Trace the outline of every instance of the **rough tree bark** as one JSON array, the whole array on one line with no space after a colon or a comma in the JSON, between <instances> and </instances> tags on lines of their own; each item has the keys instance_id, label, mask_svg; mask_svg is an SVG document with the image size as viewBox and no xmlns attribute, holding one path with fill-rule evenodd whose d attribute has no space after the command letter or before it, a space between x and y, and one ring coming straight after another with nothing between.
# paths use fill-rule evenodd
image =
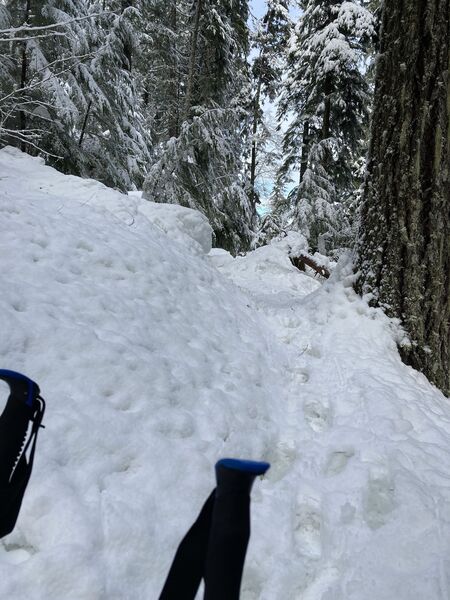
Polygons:
<instances>
[{"instance_id":1,"label":"rough tree bark","mask_svg":"<svg viewBox=\"0 0 450 600\"><path fill-rule=\"evenodd\" d=\"M360 275L356 286L358 291L372 293L374 303L385 308L388 314L400 318L411 340L411 346L401 348L402 357L407 363L420 370L446 394L450 392L449 371L449 282L450 134L450 0L385 0L382 20L381 45L377 68L375 98L367 181L365 191L357 265Z\"/></svg>"}]
</instances>

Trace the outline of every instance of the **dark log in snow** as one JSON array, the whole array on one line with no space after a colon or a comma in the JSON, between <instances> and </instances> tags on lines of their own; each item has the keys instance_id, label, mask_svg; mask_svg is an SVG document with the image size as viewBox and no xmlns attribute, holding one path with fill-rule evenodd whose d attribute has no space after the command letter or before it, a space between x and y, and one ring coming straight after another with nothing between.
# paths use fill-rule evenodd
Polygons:
<instances>
[{"instance_id":1,"label":"dark log in snow","mask_svg":"<svg viewBox=\"0 0 450 600\"><path fill-rule=\"evenodd\" d=\"M292 264L301 271L305 271L307 265L311 268L318 274L327 279L330 277L330 271L323 266L319 265L316 261L309 256L305 255L300 255L298 256L291 256L289 257Z\"/></svg>"}]
</instances>

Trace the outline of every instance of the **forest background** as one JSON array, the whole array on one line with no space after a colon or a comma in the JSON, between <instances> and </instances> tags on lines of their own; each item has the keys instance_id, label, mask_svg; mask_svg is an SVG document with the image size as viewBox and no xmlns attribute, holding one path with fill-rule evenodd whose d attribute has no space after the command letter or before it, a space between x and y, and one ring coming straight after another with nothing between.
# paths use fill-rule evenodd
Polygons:
<instances>
[{"instance_id":1,"label":"forest background","mask_svg":"<svg viewBox=\"0 0 450 600\"><path fill-rule=\"evenodd\" d=\"M405 326L405 344L399 349L406 361L422 371L446 393L449 389L449 196L450 86L448 82L450 48L450 0L413 1L404 5L391 0L268 0L251 6L248 0L1 0L0 5L0 140L31 154L43 155L49 164L66 173L94 178L121 191L141 189L146 200L184 205L204 213L213 227L214 245L237 255L295 231L304 237L309 254L336 259L350 251L354 257L357 290ZM261 203L269 206L268 214L262 214Z\"/></svg>"},{"instance_id":2,"label":"forest background","mask_svg":"<svg viewBox=\"0 0 450 600\"><path fill-rule=\"evenodd\" d=\"M64 172L93 177L123 191L143 187L146 198L158 202L173 202L201 210L214 228L215 244L235 253L269 241L284 231L295 229L306 235L312 250L330 254L349 244L361 177L357 171L364 162L367 118L371 97L368 68L375 21L365 1L340 2L275 0L253 2L232 0L160 1L49 0L45 2L4 0L0 6L1 66L0 133L3 142L18 145L26 152L44 154L49 162ZM270 205L269 215L261 222L256 213L261 201Z\"/></svg>"}]
</instances>

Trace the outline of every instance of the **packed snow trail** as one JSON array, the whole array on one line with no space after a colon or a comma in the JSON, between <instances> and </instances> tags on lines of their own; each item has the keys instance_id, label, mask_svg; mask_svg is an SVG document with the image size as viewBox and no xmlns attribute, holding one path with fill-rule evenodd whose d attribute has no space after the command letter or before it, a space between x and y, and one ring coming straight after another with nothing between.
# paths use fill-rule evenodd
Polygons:
<instances>
[{"instance_id":1,"label":"packed snow trail","mask_svg":"<svg viewBox=\"0 0 450 600\"><path fill-rule=\"evenodd\" d=\"M227 455L268 460L273 465L266 478L255 485L252 497L252 535L245 570L241 600L448 600L450 585L450 404L423 376L400 362L396 347L397 327L352 292L350 267L344 260L324 285L291 267L285 249L290 239L234 259L222 251L209 252L211 229L202 216L182 207L148 204L137 193L126 197L93 181L65 176L10 147L0 151L0 280L0 367L20 370L37 380L49 405L34 471L16 530L0 542L0 596L14 600L156 600L177 546L213 486L215 460Z\"/></svg>"},{"instance_id":2,"label":"packed snow trail","mask_svg":"<svg viewBox=\"0 0 450 600\"><path fill-rule=\"evenodd\" d=\"M268 557L272 565L287 563L289 567L271 571L270 580L250 588L248 598L287 598L307 600L339 600L450 599L450 407L448 401L421 374L400 362L395 341L401 341L401 331L378 310L372 309L353 292L351 266L344 260L330 280L320 285L292 268L286 258L291 239L271 247L266 247L234 260L221 250L212 252L217 267L248 292L256 309L264 315L268 324L287 351L287 360L282 374L288 393L286 412L288 426L281 434L276 451L270 458L276 467L269 475L271 496L266 514L255 525L257 539L265 529L264 519L271 515L271 527L258 553ZM277 556L272 531L284 536L284 547Z\"/></svg>"}]
</instances>

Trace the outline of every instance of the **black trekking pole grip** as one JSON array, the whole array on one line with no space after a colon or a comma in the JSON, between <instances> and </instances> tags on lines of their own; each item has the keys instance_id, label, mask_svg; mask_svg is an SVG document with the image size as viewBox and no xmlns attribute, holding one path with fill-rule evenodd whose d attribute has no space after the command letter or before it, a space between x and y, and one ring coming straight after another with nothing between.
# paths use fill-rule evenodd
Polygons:
<instances>
[{"instance_id":1,"label":"black trekking pole grip","mask_svg":"<svg viewBox=\"0 0 450 600\"><path fill-rule=\"evenodd\" d=\"M0 380L5 381L10 390L6 405L0 415L0 539L13 530L18 517L23 498L32 470L37 438L45 409L45 401L40 395L39 386L32 380L20 373L13 371L0 369Z\"/></svg>"}]
</instances>

